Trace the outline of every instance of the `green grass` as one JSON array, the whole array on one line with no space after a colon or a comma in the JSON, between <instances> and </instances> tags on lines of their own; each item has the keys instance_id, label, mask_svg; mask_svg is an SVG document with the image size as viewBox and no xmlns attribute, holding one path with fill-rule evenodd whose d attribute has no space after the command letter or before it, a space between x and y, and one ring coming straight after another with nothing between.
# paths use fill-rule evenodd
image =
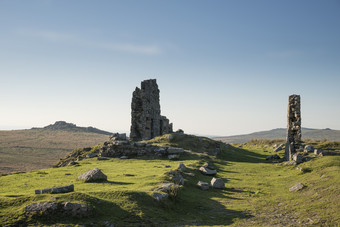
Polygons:
<instances>
[{"instance_id":1,"label":"green grass","mask_svg":"<svg viewBox=\"0 0 340 227\"><path fill-rule=\"evenodd\" d=\"M266 161L265 157L269 154L274 154L273 150L264 144L253 146L249 144L240 148L227 145L206 138L184 135L174 135L170 141L166 135L146 142L150 143L182 147L189 150L179 161L172 161L165 159L111 159L107 161L98 161L94 158L82 160L79 166L69 166L9 175L0 177L0 225L8 225L22 221L43 225L56 224L66 225L89 224L103 225L106 220L118 226L140 225L151 226L205 225L264 226L293 226L312 225L335 226L340 224L339 212L340 208L340 156L321 157L299 165L299 167L307 171L302 172L294 167ZM24 207L32 203L42 201L71 201L86 203L92 205L96 212L95 216L80 219L63 217L44 219L36 219L24 215ZM160 184L167 181L165 173L171 169L176 169L181 161L189 168L183 175L186 180L176 199L159 203L152 198L153 189ZM197 169L206 161L211 161L218 171L217 177L223 178L226 184L226 190L213 189L202 191L195 186L199 180L209 182L213 177L201 175ZM108 177L108 182L102 183L84 183L77 180L77 176L93 168L100 168ZM64 194L54 194L34 195L34 190L69 184L75 184L75 192ZM297 193L289 192L289 188L300 182L307 186ZM163 168L169 164L172 168ZM135 176L124 176L129 173ZM278 154L282 157L283 151ZM215 156L217 150L220 153Z\"/></svg>"}]
</instances>

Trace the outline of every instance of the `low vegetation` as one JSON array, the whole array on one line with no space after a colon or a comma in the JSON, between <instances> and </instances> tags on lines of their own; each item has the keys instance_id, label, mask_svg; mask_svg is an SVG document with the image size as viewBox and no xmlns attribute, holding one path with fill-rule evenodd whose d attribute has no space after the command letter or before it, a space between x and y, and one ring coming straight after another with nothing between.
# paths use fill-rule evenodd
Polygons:
<instances>
[{"instance_id":1,"label":"low vegetation","mask_svg":"<svg viewBox=\"0 0 340 227\"><path fill-rule=\"evenodd\" d=\"M241 146L231 146L207 138L177 134L161 136L145 142L155 144L185 148L186 152L179 160L173 161L163 158L153 158L113 159L100 161L95 158L81 160L78 165L47 169L9 175L0 177L0 225L7 226L23 223L43 225L57 224L63 226L82 224L87 225L106 225L110 223L116 226L130 226L138 224L148 226L204 225L265 226L294 226L309 225L336 226L340 224L340 218L338 214L340 207L340 156L328 156L317 158L297 166L284 166L282 162L265 161L267 154L274 154L271 141L247 143ZM24 209L27 205L43 201L70 202L79 202L88 204L94 207L95 215L84 218L59 217L37 218L26 214ZM158 202L152 196L154 188L168 180L166 176L168 171L177 169L179 163L184 163L188 169L182 173L186 180L184 186L172 188L171 197L164 201ZM222 178L226 185L226 189L210 189L206 191L200 190L196 185L198 181L210 182L211 176L202 175L197 169L207 161L211 162L218 172L216 177ZM92 183L84 183L76 180L79 175L93 168L100 168L108 177L108 182ZM35 195L34 190L70 184L75 184L75 192L64 194L49 194ZM290 192L289 188L298 183L305 184L305 188L297 192ZM283 151L277 153L282 157Z\"/></svg>"}]
</instances>

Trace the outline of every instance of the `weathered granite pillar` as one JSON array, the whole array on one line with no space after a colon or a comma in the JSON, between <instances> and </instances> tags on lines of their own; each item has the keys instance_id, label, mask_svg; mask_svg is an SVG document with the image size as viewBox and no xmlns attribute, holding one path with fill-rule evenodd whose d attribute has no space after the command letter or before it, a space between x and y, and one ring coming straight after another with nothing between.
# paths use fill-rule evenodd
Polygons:
<instances>
[{"instance_id":1,"label":"weathered granite pillar","mask_svg":"<svg viewBox=\"0 0 340 227\"><path fill-rule=\"evenodd\" d=\"M141 81L141 88L136 87L135 92L134 90L132 99L131 108L131 121L130 138L134 140L145 140L149 139L168 133L172 132L172 124L169 124L169 120L165 117L160 115L161 111L160 109L159 96L159 91L156 79L152 79L148 80Z\"/></svg>"},{"instance_id":2,"label":"weathered granite pillar","mask_svg":"<svg viewBox=\"0 0 340 227\"><path fill-rule=\"evenodd\" d=\"M285 159L288 160L292 160L294 155L299 149L301 145L301 108L300 95L294 95L296 94L289 96L288 110L287 119L288 122L287 127L287 135L286 140L285 155Z\"/></svg>"}]
</instances>

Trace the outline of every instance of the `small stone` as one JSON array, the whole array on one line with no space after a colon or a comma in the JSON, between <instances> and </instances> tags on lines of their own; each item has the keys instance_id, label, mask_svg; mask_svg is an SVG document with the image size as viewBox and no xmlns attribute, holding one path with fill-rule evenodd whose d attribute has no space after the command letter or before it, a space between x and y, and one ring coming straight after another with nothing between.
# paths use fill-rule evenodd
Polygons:
<instances>
[{"instance_id":1,"label":"small stone","mask_svg":"<svg viewBox=\"0 0 340 227\"><path fill-rule=\"evenodd\" d=\"M110 158L106 157L98 157L97 160L110 160Z\"/></svg>"},{"instance_id":2,"label":"small stone","mask_svg":"<svg viewBox=\"0 0 340 227\"><path fill-rule=\"evenodd\" d=\"M200 170L202 174L207 175L216 175L217 173L217 171L216 170L212 170L208 168L202 166L199 170Z\"/></svg>"},{"instance_id":3,"label":"small stone","mask_svg":"<svg viewBox=\"0 0 340 227\"><path fill-rule=\"evenodd\" d=\"M128 159L128 156L121 156L120 159Z\"/></svg>"},{"instance_id":4,"label":"small stone","mask_svg":"<svg viewBox=\"0 0 340 227\"><path fill-rule=\"evenodd\" d=\"M314 147L310 145L306 145L304 148L304 152L309 153L315 152L314 151Z\"/></svg>"},{"instance_id":5,"label":"small stone","mask_svg":"<svg viewBox=\"0 0 340 227\"><path fill-rule=\"evenodd\" d=\"M209 188L209 184L207 182L199 181L197 184L198 187L202 190L208 190Z\"/></svg>"},{"instance_id":6,"label":"small stone","mask_svg":"<svg viewBox=\"0 0 340 227\"><path fill-rule=\"evenodd\" d=\"M179 165L178 169L182 171L185 171L186 170L186 166L182 163L179 163Z\"/></svg>"},{"instance_id":7,"label":"small stone","mask_svg":"<svg viewBox=\"0 0 340 227\"><path fill-rule=\"evenodd\" d=\"M223 180L220 178L216 178L214 177L211 181L211 186L214 188L220 189L224 189L225 188L225 184Z\"/></svg>"},{"instance_id":8,"label":"small stone","mask_svg":"<svg viewBox=\"0 0 340 227\"><path fill-rule=\"evenodd\" d=\"M296 192L304 188L306 186L301 183L299 183L295 185L289 189L289 191L294 192Z\"/></svg>"},{"instance_id":9,"label":"small stone","mask_svg":"<svg viewBox=\"0 0 340 227\"><path fill-rule=\"evenodd\" d=\"M152 196L159 202L162 201L168 197L168 194L166 193L162 193L154 192L153 194L152 192Z\"/></svg>"},{"instance_id":10,"label":"small stone","mask_svg":"<svg viewBox=\"0 0 340 227\"><path fill-rule=\"evenodd\" d=\"M170 168L172 166L168 165L165 165L164 168Z\"/></svg>"},{"instance_id":11,"label":"small stone","mask_svg":"<svg viewBox=\"0 0 340 227\"><path fill-rule=\"evenodd\" d=\"M174 154L172 155L168 155L168 159L170 160L174 160L179 159L180 156L178 154Z\"/></svg>"},{"instance_id":12,"label":"small stone","mask_svg":"<svg viewBox=\"0 0 340 227\"><path fill-rule=\"evenodd\" d=\"M303 156L301 154L297 153L296 152L293 156L293 162L294 160L297 164L302 163Z\"/></svg>"}]
</instances>

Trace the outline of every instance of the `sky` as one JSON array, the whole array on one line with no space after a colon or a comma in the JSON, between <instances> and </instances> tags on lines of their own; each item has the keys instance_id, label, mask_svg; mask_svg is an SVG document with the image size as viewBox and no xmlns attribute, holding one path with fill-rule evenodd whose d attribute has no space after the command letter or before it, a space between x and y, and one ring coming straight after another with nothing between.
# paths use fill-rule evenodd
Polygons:
<instances>
[{"instance_id":1,"label":"sky","mask_svg":"<svg viewBox=\"0 0 340 227\"><path fill-rule=\"evenodd\" d=\"M183 129L186 133L225 136L286 127L288 96L292 94L301 94L302 127L340 129L340 0L290 0L284 1L262 0L173 0L169 1L149 0L100 0L96 1L80 0L20 0L0 0L0 130L22 129L45 126L61 120L84 126L91 126L114 132L129 132L131 120L131 103L132 93L142 80L156 79L160 90L161 113L169 118L175 129Z\"/></svg>"}]
</instances>

